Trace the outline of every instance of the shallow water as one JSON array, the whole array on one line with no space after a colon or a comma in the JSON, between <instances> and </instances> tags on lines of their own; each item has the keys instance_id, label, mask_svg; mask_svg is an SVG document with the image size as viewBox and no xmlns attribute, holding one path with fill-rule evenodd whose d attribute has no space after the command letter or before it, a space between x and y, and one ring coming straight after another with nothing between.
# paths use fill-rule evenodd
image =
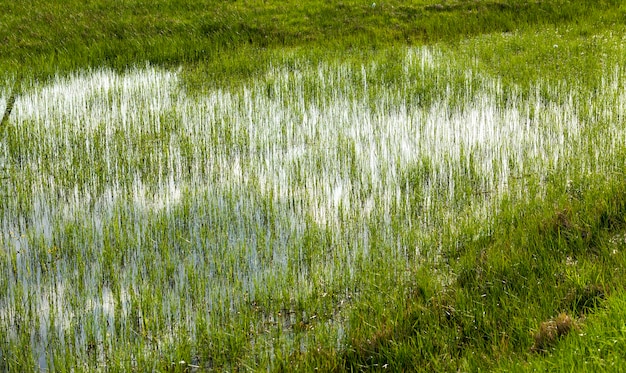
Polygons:
<instances>
[{"instance_id":1,"label":"shallow water","mask_svg":"<svg viewBox=\"0 0 626 373\"><path fill-rule=\"evenodd\" d=\"M318 287L339 288L335 315L357 286L357 273L371 255L384 255L406 265L422 243L402 240L402 230L421 228L425 234L444 225L453 232L459 211L488 223L502 194L525 192L513 189L513 180L559 167L592 140L585 137L590 119L582 119L569 90L559 104L547 101L539 95L525 99L504 92L499 81L473 72L451 72L444 57L432 49L410 49L402 62L406 76L400 86L375 83L378 66L374 63L354 69L346 64L274 68L252 85L233 91L185 92L179 73L149 66L119 74L109 70L83 71L44 85L32 84L18 97L0 153L1 195L14 196L2 202L0 243L4 284L0 299L0 328L9 331L9 345L19 345L20 323L39 325L30 329L30 349L40 369L46 369L52 350L67 348L100 364L122 344L140 340L156 349L172 346L183 331L195 339L197 321L206 318L215 329L259 301L278 298L283 302L315 298ZM430 105L413 105L408 98L427 80L438 82ZM278 321L270 309L251 324L283 324L292 329L299 319ZM620 83L612 83L611 101L623 109L626 101ZM617 148L624 143L624 130L610 138L610 146ZM453 86L451 74L462 74L466 80L462 87ZM613 108L598 108L598 117L613 117ZM344 332L339 322L327 327L339 336ZM290 310L288 315L303 315L301 310Z\"/></svg>"}]
</instances>

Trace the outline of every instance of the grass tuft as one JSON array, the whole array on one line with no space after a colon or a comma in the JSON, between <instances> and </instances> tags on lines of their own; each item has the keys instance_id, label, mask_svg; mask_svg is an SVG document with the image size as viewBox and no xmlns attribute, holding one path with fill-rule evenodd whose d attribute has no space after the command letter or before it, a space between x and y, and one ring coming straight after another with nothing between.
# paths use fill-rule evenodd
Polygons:
<instances>
[{"instance_id":1,"label":"grass tuft","mask_svg":"<svg viewBox=\"0 0 626 373\"><path fill-rule=\"evenodd\" d=\"M558 316L547 321L541 323L539 329L533 334L534 343L530 350L534 352L545 352L557 343L559 339L569 334L570 332L579 328L578 323L571 317L565 313L560 313Z\"/></svg>"}]
</instances>

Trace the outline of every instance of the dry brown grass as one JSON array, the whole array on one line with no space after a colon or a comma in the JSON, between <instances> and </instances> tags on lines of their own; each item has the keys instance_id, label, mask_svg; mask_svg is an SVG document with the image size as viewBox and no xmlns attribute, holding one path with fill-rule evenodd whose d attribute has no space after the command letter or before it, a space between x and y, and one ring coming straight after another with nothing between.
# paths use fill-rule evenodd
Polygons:
<instances>
[{"instance_id":1,"label":"dry brown grass","mask_svg":"<svg viewBox=\"0 0 626 373\"><path fill-rule=\"evenodd\" d=\"M568 315L564 313L560 313L557 317L541 323L540 327L534 334L534 343L531 349L534 352L544 352L553 345L563 336L567 335L569 332L578 328L577 322Z\"/></svg>"}]
</instances>

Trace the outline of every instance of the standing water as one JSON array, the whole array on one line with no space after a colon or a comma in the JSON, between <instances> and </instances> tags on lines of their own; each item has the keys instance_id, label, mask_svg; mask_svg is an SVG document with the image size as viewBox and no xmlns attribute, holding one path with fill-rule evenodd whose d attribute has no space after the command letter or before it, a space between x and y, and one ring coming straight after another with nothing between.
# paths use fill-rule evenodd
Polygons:
<instances>
[{"instance_id":1,"label":"standing water","mask_svg":"<svg viewBox=\"0 0 626 373\"><path fill-rule=\"evenodd\" d=\"M607 156L624 145L624 128L606 128L613 136L589 136L593 123L577 110L575 90L555 89L557 100L547 101L540 86L530 95L503 89L499 80L453 67L437 49L407 49L395 80L386 82L384 69L375 62L356 67L348 64L276 66L248 86L191 94L185 90L179 73L150 66L119 73L105 69L84 71L43 84L25 84L5 125L0 150L0 273L0 348L1 366L40 370L68 367L164 369L162 361L208 368L224 363L219 356L258 355L264 362L298 349L303 350L324 332L340 341L342 312L359 291L359 280L374 258L384 257L401 282L405 267L433 249L430 233L444 228L453 233L466 219L479 219L487 228L502 196L524 194L524 175L545 175L592 144ZM609 79L593 115L583 114L598 121L616 110L601 106L607 101L624 108L622 71ZM600 160L582 161L582 168L600 167ZM0 111L6 108L10 97L5 89ZM319 327L300 335L314 321Z\"/></svg>"}]
</instances>

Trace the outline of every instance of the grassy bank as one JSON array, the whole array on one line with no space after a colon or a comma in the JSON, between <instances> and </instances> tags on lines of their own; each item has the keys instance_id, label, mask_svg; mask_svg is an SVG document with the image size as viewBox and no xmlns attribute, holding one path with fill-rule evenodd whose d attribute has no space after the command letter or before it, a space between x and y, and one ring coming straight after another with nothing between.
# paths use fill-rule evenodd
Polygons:
<instances>
[{"instance_id":1,"label":"grassy bank","mask_svg":"<svg viewBox=\"0 0 626 373\"><path fill-rule=\"evenodd\" d=\"M416 276L413 286L394 299L379 300L395 311L380 309L364 318L356 317L355 334L342 359L348 369L378 369L386 366L393 370L415 369L445 371L473 371L479 369L503 371L568 370L592 367L618 371L623 359L624 342L622 316L618 316L624 289L623 247L624 209L622 188L609 187L602 175L594 175L591 180L584 180L586 187L576 190L575 196L563 197L573 191L553 190L548 196L552 202L546 206L544 198L525 204L503 208L489 236L461 238L444 249L444 262L438 270L456 275L451 285L444 287L423 276ZM571 318L563 332L549 331L549 323L561 315Z\"/></svg>"},{"instance_id":2,"label":"grassy bank","mask_svg":"<svg viewBox=\"0 0 626 373\"><path fill-rule=\"evenodd\" d=\"M572 370L587 367L617 371L624 359L624 311L626 200L623 171L626 160L624 6L617 2L363 2L163 2L69 3L61 7L47 1L1 4L0 51L2 113L10 100L13 108L2 122L0 157L0 370L17 371L188 371L193 370L362 371L373 370L478 371Z\"/></svg>"},{"instance_id":3,"label":"grassy bank","mask_svg":"<svg viewBox=\"0 0 626 373\"><path fill-rule=\"evenodd\" d=\"M122 1L113 3L101 1L69 1L60 6L56 1L37 0L25 2L7 2L1 5L3 19L0 25L0 70L10 74L23 74L41 77L61 71L69 71L88 66L107 66L123 68L145 61L176 66L182 64L197 63L211 73L210 79L231 79L259 70L259 60L269 60L266 49L290 47L329 51L353 50L360 52L391 45L456 41L476 35L493 32L508 32L526 28L574 24L586 33L623 22L624 10L619 1L548 1L536 2L512 0L500 1L449 1L438 3L430 1L388 1L382 2L346 1L335 3L312 1L263 2L259 1L158 1L147 4L142 1Z\"/></svg>"}]
</instances>

